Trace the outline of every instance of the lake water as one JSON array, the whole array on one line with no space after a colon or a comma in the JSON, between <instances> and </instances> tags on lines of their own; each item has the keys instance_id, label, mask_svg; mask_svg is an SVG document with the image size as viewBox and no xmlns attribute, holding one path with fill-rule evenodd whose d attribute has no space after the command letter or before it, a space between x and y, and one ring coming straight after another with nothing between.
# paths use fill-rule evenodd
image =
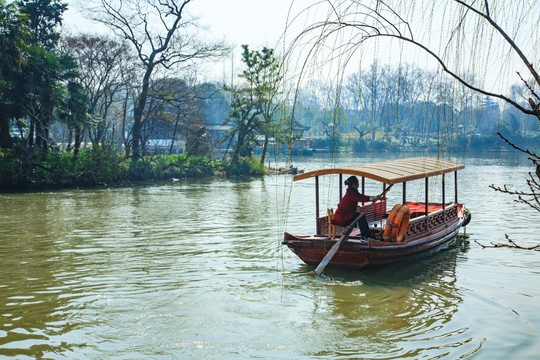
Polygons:
<instances>
[{"instance_id":1,"label":"lake water","mask_svg":"<svg viewBox=\"0 0 540 360\"><path fill-rule=\"evenodd\" d=\"M0 195L0 358L35 359L465 359L539 359L540 350L540 252L511 249L484 249L478 244L505 243L505 233L522 245L539 244L540 213L488 188L489 183L525 189L525 179L531 168L527 160L497 155L460 159L467 167L458 174L459 198L472 211L472 221L466 229L469 239L459 238L453 245L430 256L386 267L353 271L327 270L323 276L314 276L312 270L281 244L283 231L304 235L314 233L314 181L307 180L292 184L290 176L267 176L261 179L243 180L183 181L132 187ZM310 170L324 165L356 163L382 159L316 156L293 161L300 169ZM327 179L321 183L321 211L337 204L337 179ZM423 200L423 181L416 191L413 184L407 191L409 200ZM368 182L367 193L374 196L383 189ZM389 202L400 200L400 191L389 195ZM447 198L453 198L453 185L448 185Z\"/></svg>"}]
</instances>

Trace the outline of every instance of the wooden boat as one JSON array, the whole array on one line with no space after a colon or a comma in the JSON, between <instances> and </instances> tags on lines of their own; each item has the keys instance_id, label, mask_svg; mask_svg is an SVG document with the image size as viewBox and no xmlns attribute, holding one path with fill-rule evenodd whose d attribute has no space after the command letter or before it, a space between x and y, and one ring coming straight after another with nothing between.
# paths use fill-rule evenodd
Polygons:
<instances>
[{"instance_id":1,"label":"wooden boat","mask_svg":"<svg viewBox=\"0 0 540 360\"><path fill-rule=\"evenodd\" d=\"M470 221L470 214L463 204L458 203L457 171L464 169L464 165L444 159L425 157L418 157L343 167L321 169L296 175L294 181L315 178L316 214L316 234L307 236L296 236L285 232L283 244L287 246L306 264L318 265L331 247L339 240L339 233L345 229L331 224L332 211L328 211L326 216L319 216L319 177L324 175L339 174L340 198L342 193L343 175L355 175L361 177L361 193L365 192L365 179L371 179L383 184L383 190L392 185L390 192L400 189L394 184L402 184L402 204L406 204L409 209L409 220L405 235L401 241L395 238L385 240L381 236L388 225L388 217L391 212L387 208L387 201L380 201L370 205L359 206L359 211L366 210L366 218L372 229L380 229L370 238L362 237L359 231L353 231L332 258L328 266L351 268L355 269L370 266L382 265L404 260L429 251L448 243L456 237L460 229ZM418 202L407 201L407 183L412 181L424 179L425 200ZM442 200L437 203L429 202L429 177L442 176ZM446 202L445 175L454 172L454 200Z\"/></svg>"}]
</instances>

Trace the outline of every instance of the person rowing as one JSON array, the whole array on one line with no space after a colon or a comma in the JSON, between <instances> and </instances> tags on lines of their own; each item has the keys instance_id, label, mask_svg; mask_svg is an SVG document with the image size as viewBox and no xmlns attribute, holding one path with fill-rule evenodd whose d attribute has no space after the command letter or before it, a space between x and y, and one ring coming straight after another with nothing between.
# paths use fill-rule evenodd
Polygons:
<instances>
[{"instance_id":1,"label":"person rowing","mask_svg":"<svg viewBox=\"0 0 540 360\"><path fill-rule=\"evenodd\" d=\"M357 210L359 202L377 201L384 199L384 196L369 196L359 193L358 189L359 187L359 179L355 176L351 176L343 182L348 186L346 193L339 203L336 210L333 223L339 226L346 226L351 224L360 214ZM357 224L363 237L372 237L372 234L364 214L358 221Z\"/></svg>"}]
</instances>

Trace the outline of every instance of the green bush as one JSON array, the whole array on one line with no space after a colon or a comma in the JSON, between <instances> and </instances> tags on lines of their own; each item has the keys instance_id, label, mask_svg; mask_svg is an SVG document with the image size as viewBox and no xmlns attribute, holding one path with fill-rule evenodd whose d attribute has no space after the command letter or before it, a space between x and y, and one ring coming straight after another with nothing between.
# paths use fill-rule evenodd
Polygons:
<instances>
[{"instance_id":1,"label":"green bush","mask_svg":"<svg viewBox=\"0 0 540 360\"><path fill-rule=\"evenodd\" d=\"M129 160L125 159L118 153L109 150L97 149L88 149L80 152L77 160L73 161L75 167L73 170L73 180L76 185L80 186L102 184L107 184L125 180L127 175Z\"/></svg>"},{"instance_id":2,"label":"green bush","mask_svg":"<svg viewBox=\"0 0 540 360\"><path fill-rule=\"evenodd\" d=\"M370 143L369 143L368 147L370 151L383 151L388 149L388 142L383 140L375 140Z\"/></svg>"},{"instance_id":3,"label":"green bush","mask_svg":"<svg viewBox=\"0 0 540 360\"><path fill-rule=\"evenodd\" d=\"M366 151L368 147L366 141L362 139L354 139L356 140L352 142L352 151L355 153L362 153Z\"/></svg>"},{"instance_id":4,"label":"green bush","mask_svg":"<svg viewBox=\"0 0 540 360\"><path fill-rule=\"evenodd\" d=\"M234 176L246 176L263 175L266 173L266 169L262 163L257 159L249 157L242 157L233 165L228 159L226 162L226 174Z\"/></svg>"},{"instance_id":5,"label":"green bush","mask_svg":"<svg viewBox=\"0 0 540 360\"><path fill-rule=\"evenodd\" d=\"M126 167L125 162L118 154L96 150L85 150L81 151L78 158L74 159L72 153L56 151L51 151L45 154L39 151L31 151L27 149L16 149L8 151L4 150L0 154L0 171L1 177L0 188L25 188L29 189L51 187L87 186L117 182L125 178Z\"/></svg>"},{"instance_id":6,"label":"green bush","mask_svg":"<svg viewBox=\"0 0 540 360\"><path fill-rule=\"evenodd\" d=\"M84 187L117 183L126 181L167 180L173 178L204 178L228 176L259 176L264 174L266 170L259 160L250 157L240 158L236 164L231 164L229 159L224 162L215 161L203 156L174 155L145 157L135 160L124 158L122 154L110 150L98 149L86 149L81 151L77 159L73 159L73 154L68 152L52 151L46 154L21 148L10 150L0 149L0 189L28 189L74 187Z\"/></svg>"}]
</instances>

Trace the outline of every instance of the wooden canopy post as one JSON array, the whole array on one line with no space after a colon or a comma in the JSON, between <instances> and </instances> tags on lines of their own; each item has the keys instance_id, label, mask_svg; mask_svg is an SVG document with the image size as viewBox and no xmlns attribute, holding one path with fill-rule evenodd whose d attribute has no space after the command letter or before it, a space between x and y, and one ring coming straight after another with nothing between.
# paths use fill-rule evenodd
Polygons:
<instances>
[{"instance_id":1,"label":"wooden canopy post","mask_svg":"<svg viewBox=\"0 0 540 360\"><path fill-rule=\"evenodd\" d=\"M405 204L406 204L406 182L401 183L403 184L402 199L402 203Z\"/></svg>"},{"instance_id":2,"label":"wooden canopy post","mask_svg":"<svg viewBox=\"0 0 540 360\"><path fill-rule=\"evenodd\" d=\"M425 178L425 214L427 217L429 212L428 209L429 198L428 193L428 178Z\"/></svg>"},{"instance_id":3,"label":"wooden canopy post","mask_svg":"<svg viewBox=\"0 0 540 360\"><path fill-rule=\"evenodd\" d=\"M339 176L339 201L341 201L343 194L342 196L343 190L343 174L340 173Z\"/></svg>"},{"instance_id":4,"label":"wooden canopy post","mask_svg":"<svg viewBox=\"0 0 540 360\"><path fill-rule=\"evenodd\" d=\"M366 177L362 176L361 187L361 193L364 194L365 194L365 178ZM366 202L362 202L362 207L365 203Z\"/></svg>"},{"instance_id":5,"label":"wooden canopy post","mask_svg":"<svg viewBox=\"0 0 540 360\"><path fill-rule=\"evenodd\" d=\"M319 176L316 176L315 179L315 189L316 209L316 228L317 234L320 234L320 225L318 220L319 216Z\"/></svg>"},{"instance_id":6,"label":"wooden canopy post","mask_svg":"<svg viewBox=\"0 0 540 360\"><path fill-rule=\"evenodd\" d=\"M457 206L458 202L458 178L457 171L454 171L455 177L454 185L455 197L455 203Z\"/></svg>"},{"instance_id":7,"label":"wooden canopy post","mask_svg":"<svg viewBox=\"0 0 540 360\"><path fill-rule=\"evenodd\" d=\"M442 174L442 208L445 209L445 174Z\"/></svg>"}]
</instances>

